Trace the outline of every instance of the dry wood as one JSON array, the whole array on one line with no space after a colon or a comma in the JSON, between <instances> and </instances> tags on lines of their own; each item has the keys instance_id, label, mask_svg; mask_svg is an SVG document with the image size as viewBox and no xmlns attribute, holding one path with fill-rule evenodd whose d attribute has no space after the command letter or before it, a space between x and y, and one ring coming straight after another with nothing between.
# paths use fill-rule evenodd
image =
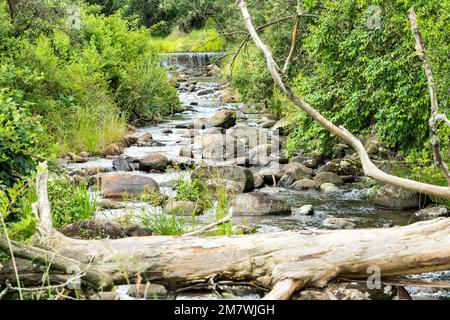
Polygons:
<instances>
[{"instance_id":1,"label":"dry wood","mask_svg":"<svg viewBox=\"0 0 450 320\"><path fill-rule=\"evenodd\" d=\"M361 161L363 170L366 175L380 182L421 193L435 196L450 199L450 187L446 187L433 185L399 177L388 174L379 169L370 159L366 150L360 140L343 127L337 126L326 118L315 109L295 94L291 89L288 83L285 82L275 61L269 49L261 39L254 27L248 10L245 1L239 0L239 6L247 28L252 38L256 45L263 53L266 59L268 68L277 86L291 101L295 105L312 117L318 123L330 132L351 146L357 153Z\"/></svg>"}]
</instances>

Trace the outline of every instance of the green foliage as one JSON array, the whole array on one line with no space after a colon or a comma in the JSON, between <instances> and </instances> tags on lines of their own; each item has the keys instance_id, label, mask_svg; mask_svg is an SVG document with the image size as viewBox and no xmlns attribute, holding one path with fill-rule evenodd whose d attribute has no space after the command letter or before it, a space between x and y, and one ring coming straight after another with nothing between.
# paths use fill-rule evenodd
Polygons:
<instances>
[{"instance_id":1,"label":"green foliage","mask_svg":"<svg viewBox=\"0 0 450 320\"><path fill-rule=\"evenodd\" d=\"M200 52L219 52L224 50L225 40L220 35L216 29L211 27L198 30L193 30L186 34L175 28L171 33L171 34L165 37L152 37L151 42L152 46L161 52L193 52L191 51Z\"/></svg>"},{"instance_id":2,"label":"green foliage","mask_svg":"<svg viewBox=\"0 0 450 320\"><path fill-rule=\"evenodd\" d=\"M175 183L176 198L179 200L192 201L206 209L213 207L213 199L211 193L209 189L202 180L194 178L195 179L187 179L180 177Z\"/></svg>"},{"instance_id":3,"label":"green foliage","mask_svg":"<svg viewBox=\"0 0 450 320\"><path fill-rule=\"evenodd\" d=\"M96 212L97 206L95 199L91 197L87 185L83 183L76 185L71 182L68 177L58 178L50 179L48 184L49 200L51 204L54 227L59 228L63 226L80 220L91 219Z\"/></svg>"},{"instance_id":4,"label":"green foliage","mask_svg":"<svg viewBox=\"0 0 450 320\"><path fill-rule=\"evenodd\" d=\"M153 231L159 235L181 235L186 232L187 227L187 223L185 219L177 217L173 214L157 213L144 213L140 215L140 223L145 227Z\"/></svg>"},{"instance_id":5,"label":"green foliage","mask_svg":"<svg viewBox=\"0 0 450 320\"><path fill-rule=\"evenodd\" d=\"M22 107L21 100L19 92L8 92L3 89L0 92L0 185L4 185L10 187L24 177L30 176L34 172L37 162L47 155L46 142L46 137L44 129L41 125L39 117L32 117L27 110Z\"/></svg>"}]
</instances>

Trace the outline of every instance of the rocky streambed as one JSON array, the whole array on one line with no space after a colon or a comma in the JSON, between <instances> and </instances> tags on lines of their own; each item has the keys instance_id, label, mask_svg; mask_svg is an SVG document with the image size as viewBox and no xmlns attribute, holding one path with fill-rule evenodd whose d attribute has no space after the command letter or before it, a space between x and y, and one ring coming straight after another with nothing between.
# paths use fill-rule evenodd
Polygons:
<instances>
[{"instance_id":1,"label":"rocky streambed","mask_svg":"<svg viewBox=\"0 0 450 320\"><path fill-rule=\"evenodd\" d=\"M149 214L159 214L167 211L188 217L195 213L195 226L199 227L215 220L216 208L202 210L192 203L176 199L173 182L194 177L214 190L220 184L229 195L229 210L232 215L233 224L246 232L269 232L321 228L332 229L369 228L389 228L449 214L448 207L419 210L427 204L420 195L389 187L374 189L375 182L363 177L358 160L348 146L341 144L336 145L336 158L328 159L300 154L289 159L285 158L283 151L285 119L276 119L270 114L254 110L237 102L225 83L215 74L215 66L208 66L210 58L194 59L191 54L189 59L178 56L166 60L164 65L178 68L177 85L184 111L157 125L140 127L125 138L123 151L113 145L109 156L93 158L85 154L62 160L69 169L74 180L87 179L92 186L92 196L97 198L100 208L95 219L111 222L127 222L129 228L117 234L124 236L148 235L152 232L139 225L142 212ZM334 294L340 298L352 299L375 298L356 285L345 284L334 288ZM260 291L240 286L239 290L231 288L222 297L258 298ZM446 291L434 291L409 288L408 292L415 297L450 297ZM122 299L144 295L129 292L135 286L125 286L116 291ZM161 205L155 205L154 199L133 198L144 192L161 194ZM180 294L177 298L212 298L218 295L192 293ZM314 291L300 294L299 299L323 298L323 292ZM449 272L427 274L421 277L444 279L450 278ZM392 293L382 297L391 299L397 296L396 287L382 289ZM160 299L168 296L163 288L155 288ZM188 61L188 69L183 68L182 61Z\"/></svg>"}]
</instances>

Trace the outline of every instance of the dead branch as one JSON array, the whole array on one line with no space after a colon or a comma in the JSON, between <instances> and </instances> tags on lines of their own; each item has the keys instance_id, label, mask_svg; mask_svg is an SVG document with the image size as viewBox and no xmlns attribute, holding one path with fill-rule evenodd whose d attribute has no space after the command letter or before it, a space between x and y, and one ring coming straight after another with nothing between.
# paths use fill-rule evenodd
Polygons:
<instances>
[{"instance_id":1,"label":"dead branch","mask_svg":"<svg viewBox=\"0 0 450 320\"><path fill-rule=\"evenodd\" d=\"M295 54L297 42L297 40L299 32L299 27L300 21L302 14L302 0L298 0L297 3L297 15L295 19L293 31L292 35L292 39L291 48L288 56L285 62L283 69L283 74L286 74L288 70L292 60Z\"/></svg>"},{"instance_id":2,"label":"dead branch","mask_svg":"<svg viewBox=\"0 0 450 320\"><path fill-rule=\"evenodd\" d=\"M198 229L192 232L187 233L182 235L182 237L185 237L199 235L206 232L211 230L212 229L229 221L230 221L231 217L231 215L227 215L227 216L213 223Z\"/></svg>"},{"instance_id":3,"label":"dead branch","mask_svg":"<svg viewBox=\"0 0 450 320\"><path fill-rule=\"evenodd\" d=\"M361 141L342 126L337 126L326 118L315 109L295 94L290 87L284 80L280 73L280 70L275 61L269 49L261 39L255 29L245 1L239 0L239 6L247 28L249 31L253 40L258 48L262 51L266 59L268 68L276 84L279 88L291 101L295 105L312 117L317 122L323 127L351 146L357 153L361 161L363 170L366 175L380 182L417 192L444 198L450 199L450 187L445 187L433 185L399 177L388 174L379 169L370 159Z\"/></svg>"},{"instance_id":4,"label":"dead branch","mask_svg":"<svg viewBox=\"0 0 450 320\"><path fill-rule=\"evenodd\" d=\"M415 12L412 7L408 12L411 26L411 30L415 38L417 53L423 62L427 80L431 102L431 113L429 123L430 139L433 151L434 158L444 177L450 186L450 171L442 156L440 149L440 141L437 130L437 118L439 114L437 94L430 63L427 52L425 48L424 41L420 32Z\"/></svg>"}]
</instances>

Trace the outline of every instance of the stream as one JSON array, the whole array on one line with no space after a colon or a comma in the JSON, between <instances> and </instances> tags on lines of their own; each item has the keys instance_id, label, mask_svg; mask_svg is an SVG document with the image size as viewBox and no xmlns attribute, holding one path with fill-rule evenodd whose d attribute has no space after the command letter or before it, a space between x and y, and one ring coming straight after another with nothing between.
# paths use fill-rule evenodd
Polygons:
<instances>
[{"instance_id":1,"label":"stream","mask_svg":"<svg viewBox=\"0 0 450 320\"><path fill-rule=\"evenodd\" d=\"M419 219L414 216L415 210L392 210L379 208L373 205L369 199L369 188L361 176L355 183L346 184L333 192L324 192L316 190L299 191L291 189L267 186L256 191L275 194L287 200L292 209L292 216L265 216L233 217L233 225L246 225L261 233L276 232L286 230L291 230L324 228L322 223L327 217L350 218L357 228L369 227L374 228L400 226L415 222ZM219 79L205 74L205 69L218 55L211 53L167 54L163 60L163 65L168 68L176 68L179 75L186 74L186 81L180 82L178 89L182 106L191 106L187 110L157 125L138 128L136 134L151 133L153 139L161 144L157 146L132 146L124 150L124 156L138 159L150 153L161 153L172 159L177 157L181 146L190 146L192 138L186 136L188 126L198 119L211 117L221 108L233 109L238 113L237 125L258 126L263 120L259 114L243 114L240 110L243 105L239 103L222 103L221 98L225 90ZM97 218L117 220L129 215L132 219L143 210L158 213L161 209L144 203L124 201L125 209L102 209L97 214ZM172 181L181 178L189 179L189 173L181 170L176 172L154 173L138 173L153 178L160 186L161 191L171 197L175 194L170 185ZM433 298L450 299L450 293L444 290L407 288L410 295L415 299ZM72 163L67 165L73 170L94 167L112 168L113 158L102 158L90 158L88 162L78 164ZM411 277L416 278L450 281L450 271L425 274ZM199 225L214 221L214 208L195 218ZM178 296L177 299L209 299L218 298L213 294L187 294ZM306 204L314 206L314 215L302 215L297 211ZM260 298L257 294L243 290L241 299L251 299ZM121 299L132 299L127 293L127 286L122 286L118 289ZM189 92L188 87L192 82L196 83L195 91ZM93 190L91 194L101 200L101 195ZM250 169L255 172L262 168L257 166L251 166ZM198 150L193 150L195 155L198 156ZM172 133L165 133L169 128ZM208 93L199 95L202 91Z\"/></svg>"}]
</instances>

